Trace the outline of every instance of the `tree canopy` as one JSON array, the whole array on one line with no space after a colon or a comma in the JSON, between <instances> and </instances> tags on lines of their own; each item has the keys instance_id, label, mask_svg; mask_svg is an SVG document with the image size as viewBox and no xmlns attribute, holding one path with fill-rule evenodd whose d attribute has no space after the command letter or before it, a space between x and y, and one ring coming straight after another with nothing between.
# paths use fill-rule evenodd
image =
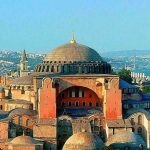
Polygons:
<instances>
[{"instance_id":1,"label":"tree canopy","mask_svg":"<svg viewBox=\"0 0 150 150\"><path fill-rule=\"evenodd\" d=\"M122 69L118 74L120 78L124 80L129 83L132 83L131 71L130 70Z\"/></svg>"}]
</instances>

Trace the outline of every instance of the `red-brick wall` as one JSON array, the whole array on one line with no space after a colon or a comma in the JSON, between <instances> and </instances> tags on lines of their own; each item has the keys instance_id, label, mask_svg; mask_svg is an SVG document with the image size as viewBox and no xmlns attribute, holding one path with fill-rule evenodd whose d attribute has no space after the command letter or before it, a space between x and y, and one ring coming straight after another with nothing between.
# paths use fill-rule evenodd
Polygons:
<instances>
[{"instance_id":1,"label":"red-brick wall","mask_svg":"<svg viewBox=\"0 0 150 150\"><path fill-rule=\"evenodd\" d=\"M92 102L92 107L96 107L96 102L100 103L99 104L99 107L102 107L102 99L99 99L99 98L96 93L89 89L84 87L78 87L76 85L76 87L74 87L69 88L60 93L58 97L57 98L57 104L60 109L62 106L62 102L65 102L65 107L69 107L69 102L73 103L72 104L71 108L72 106L72 108L76 107L75 104L75 102L79 101L77 102L79 102L79 106L77 107L89 107L89 103ZM84 96L82 97L69 97L69 92L71 91L75 91L75 88L77 87L81 91L84 91ZM85 102L85 106L83 106L83 102ZM64 98L61 96L64 95Z\"/></svg>"},{"instance_id":2,"label":"red-brick wall","mask_svg":"<svg viewBox=\"0 0 150 150\"><path fill-rule=\"evenodd\" d=\"M121 90L120 90L116 87L111 87L111 89L107 90L106 99L106 119L121 119L122 117L122 107L121 96L122 98Z\"/></svg>"},{"instance_id":3,"label":"red-brick wall","mask_svg":"<svg viewBox=\"0 0 150 150\"><path fill-rule=\"evenodd\" d=\"M53 117L51 118L56 118L56 89L52 87L52 80L49 78L45 78L43 81L43 85L41 89L40 90L40 103L39 110L40 108L39 112L40 111L39 117L42 118L48 118Z\"/></svg>"}]
</instances>

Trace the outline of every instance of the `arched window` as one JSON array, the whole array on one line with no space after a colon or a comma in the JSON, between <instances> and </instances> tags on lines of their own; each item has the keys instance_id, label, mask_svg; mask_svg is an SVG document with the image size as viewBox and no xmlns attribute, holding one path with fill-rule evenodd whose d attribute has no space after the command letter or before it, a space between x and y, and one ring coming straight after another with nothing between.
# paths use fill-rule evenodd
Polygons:
<instances>
[{"instance_id":1,"label":"arched window","mask_svg":"<svg viewBox=\"0 0 150 150\"><path fill-rule=\"evenodd\" d=\"M19 117L18 121L18 125L22 125L22 117Z\"/></svg>"},{"instance_id":2,"label":"arched window","mask_svg":"<svg viewBox=\"0 0 150 150\"><path fill-rule=\"evenodd\" d=\"M140 114L138 117L138 125L142 125L142 116Z\"/></svg>"},{"instance_id":3,"label":"arched window","mask_svg":"<svg viewBox=\"0 0 150 150\"><path fill-rule=\"evenodd\" d=\"M99 107L99 102L96 102L96 107Z\"/></svg>"},{"instance_id":4,"label":"arched window","mask_svg":"<svg viewBox=\"0 0 150 150\"><path fill-rule=\"evenodd\" d=\"M98 126L98 119L94 119L94 126Z\"/></svg>"},{"instance_id":5,"label":"arched window","mask_svg":"<svg viewBox=\"0 0 150 150\"><path fill-rule=\"evenodd\" d=\"M46 72L49 72L49 66L47 66Z\"/></svg>"},{"instance_id":6,"label":"arched window","mask_svg":"<svg viewBox=\"0 0 150 150\"><path fill-rule=\"evenodd\" d=\"M54 72L54 66L51 67L51 72Z\"/></svg>"},{"instance_id":7,"label":"arched window","mask_svg":"<svg viewBox=\"0 0 150 150\"><path fill-rule=\"evenodd\" d=\"M138 134L142 134L142 128L140 126L138 129Z\"/></svg>"},{"instance_id":8,"label":"arched window","mask_svg":"<svg viewBox=\"0 0 150 150\"><path fill-rule=\"evenodd\" d=\"M86 104L85 101L84 103L83 101L82 106L84 106L85 108Z\"/></svg>"},{"instance_id":9,"label":"arched window","mask_svg":"<svg viewBox=\"0 0 150 150\"><path fill-rule=\"evenodd\" d=\"M135 125L135 123L134 118L131 118L131 125Z\"/></svg>"},{"instance_id":10,"label":"arched window","mask_svg":"<svg viewBox=\"0 0 150 150\"><path fill-rule=\"evenodd\" d=\"M30 126L30 120L28 118L26 121L26 126Z\"/></svg>"},{"instance_id":11,"label":"arched window","mask_svg":"<svg viewBox=\"0 0 150 150\"><path fill-rule=\"evenodd\" d=\"M75 102L75 106L78 107L79 106L79 102L77 102L79 101Z\"/></svg>"},{"instance_id":12,"label":"arched window","mask_svg":"<svg viewBox=\"0 0 150 150\"><path fill-rule=\"evenodd\" d=\"M92 102L89 102L89 107L92 107Z\"/></svg>"}]
</instances>

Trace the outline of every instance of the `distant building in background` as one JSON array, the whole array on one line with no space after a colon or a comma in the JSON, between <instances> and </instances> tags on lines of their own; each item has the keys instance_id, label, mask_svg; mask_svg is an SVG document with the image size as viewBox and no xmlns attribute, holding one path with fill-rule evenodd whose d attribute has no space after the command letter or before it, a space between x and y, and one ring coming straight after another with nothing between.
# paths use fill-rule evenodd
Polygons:
<instances>
[{"instance_id":1,"label":"distant building in background","mask_svg":"<svg viewBox=\"0 0 150 150\"><path fill-rule=\"evenodd\" d=\"M142 85L142 83L149 81L150 81L150 76L146 76L144 75L146 74L142 73L131 72L131 76L133 80L133 83L137 84Z\"/></svg>"},{"instance_id":2,"label":"distant building in background","mask_svg":"<svg viewBox=\"0 0 150 150\"><path fill-rule=\"evenodd\" d=\"M21 56L20 65L20 77L27 76L29 73L28 66L28 62L25 50L23 50L23 52Z\"/></svg>"}]
</instances>

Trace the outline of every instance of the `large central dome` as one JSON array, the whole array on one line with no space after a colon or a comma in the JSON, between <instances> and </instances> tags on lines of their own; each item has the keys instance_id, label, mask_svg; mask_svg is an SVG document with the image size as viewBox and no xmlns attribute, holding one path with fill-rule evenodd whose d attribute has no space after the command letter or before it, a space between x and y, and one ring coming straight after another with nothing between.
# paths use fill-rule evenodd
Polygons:
<instances>
[{"instance_id":1,"label":"large central dome","mask_svg":"<svg viewBox=\"0 0 150 150\"><path fill-rule=\"evenodd\" d=\"M75 42L71 42L71 43L66 44L52 50L44 59L44 61L65 61L69 62L69 61L73 62L74 61L79 62L83 62L98 61L102 61L102 58L101 57L96 51L89 47L84 45L79 44Z\"/></svg>"},{"instance_id":2,"label":"large central dome","mask_svg":"<svg viewBox=\"0 0 150 150\"><path fill-rule=\"evenodd\" d=\"M73 39L69 42L71 43L66 44L54 49L48 54L46 56L42 62L38 64L35 70L35 72L40 73L49 73L53 74L57 73L68 74L78 74L76 73L83 74L92 74L90 73L96 74L94 73L109 74L111 71L111 67L108 63L103 61L101 57L96 51L91 48L87 46L76 43L74 36Z\"/></svg>"}]
</instances>

